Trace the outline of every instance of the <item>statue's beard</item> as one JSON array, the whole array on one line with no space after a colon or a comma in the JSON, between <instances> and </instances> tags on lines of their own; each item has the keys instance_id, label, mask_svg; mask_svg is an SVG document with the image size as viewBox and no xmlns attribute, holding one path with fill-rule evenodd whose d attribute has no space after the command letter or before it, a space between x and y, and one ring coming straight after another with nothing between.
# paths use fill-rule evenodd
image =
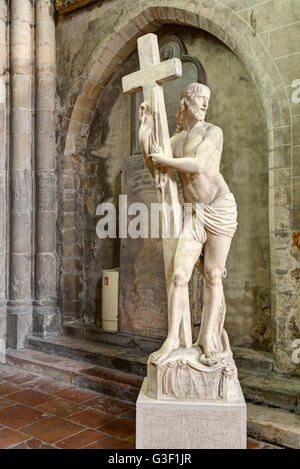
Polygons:
<instances>
[{"instance_id":1,"label":"statue's beard","mask_svg":"<svg viewBox=\"0 0 300 469\"><path fill-rule=\"evenodd\" d=\"M192 105L185 100L184 99L184 103L180 103L178 112L177 117L178 122L177 127L177 131L179 132L183 130L187 130L189 122L194 119L198 121L202 121L205 119L206 111L204 111Z\"/></svg>"}]
</instances>

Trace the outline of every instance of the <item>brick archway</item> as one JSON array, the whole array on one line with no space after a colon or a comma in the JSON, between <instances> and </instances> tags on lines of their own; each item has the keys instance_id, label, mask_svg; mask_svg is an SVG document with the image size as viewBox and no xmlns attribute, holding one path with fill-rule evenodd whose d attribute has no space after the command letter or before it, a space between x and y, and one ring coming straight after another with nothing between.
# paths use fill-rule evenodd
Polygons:
<instances>
[{"instance_id":1,"label":"brick archway","mask_svg":"<svg viewBox=\"0 0 300 469\"><path fill-rule=\"evenodd\" d=\"M65 180L73 176L74 168L68 162L84 153L94 112L97 102L110 78L122 63L136 49L136 39L141 35L158 30L164 24L177 24L200 28L214 35L224 43L236 54L246 67L256 86L264 108L269 135L269 209L272 285L272 312L276 334L279 329L284 336L289 336L280 311L280 280L275 276L276 268L289 269L288 251L282 251L280 261L276 253L284 243L281 234L291 234L291 214L284 212L285 208L275 203L276 184L279 184L276 175L276 163L283 158L287 146L292 146L292 130L290 105L283 82L276 66L264 44L252 28L250 24L237 15L233 10L225 6L219 0L212 0L201 5L197 2L182 0L141 0L133 11L129 11L121 17L113 33L97 46L89 65L81 78L81 87L72 110L67 133L64 154L65 169L63 175ZM286 367L287 345L276 343L273 348L279 366ZM61 234L64 247L64 228L69 212L64 212L61 222L62 230ZM78 285L70 285L74 292L74 298L78 299ZM61 277L61 288L66 289L65 278Z\"/></svg>"}]
</instances>

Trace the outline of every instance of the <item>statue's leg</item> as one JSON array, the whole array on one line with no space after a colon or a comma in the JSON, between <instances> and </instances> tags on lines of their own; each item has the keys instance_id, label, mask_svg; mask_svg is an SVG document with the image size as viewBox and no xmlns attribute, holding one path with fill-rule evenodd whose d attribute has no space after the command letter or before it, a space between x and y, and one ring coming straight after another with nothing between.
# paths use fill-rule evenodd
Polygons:
<instances>
[{"instance_id":1,"label":"statue's leg","mask_svg":"<svg viewBox=\"0 0 300 469\"><path fill-rule=\"evenodd\" d=\"M215 344L214 337L214 333L217 332L218 324L218 316L223 296L223 291L222 278L226 263L227 258L231 243L231 238L227 237L220 237L207 233L207 240L205 245L204 266L204 276L205 280L203 313L199 338L197 342L203 349L204 353L209 358L213 357L216 353L221 352Z\"/></svg>"},{"instance_id":2,"label":"statue's leg","mask_svg":"<svg viewBox=\"0 0 300 469\"><path fill-rule=\"evenodd\" d=\"M192 346L191 333L188 332L187 325L187 316L189 316L189 323L190 321L189 300L188 283L192 275L193 269L202 249L202 244L190 238L181 237L178 242L174 259L174 272L169 292L168 304L169 324L168 336L160 349L152 354L150 358L151 363L158 363L165 359L171 352L179 347L180 343L180 326L184 320L185 335L187 339L186 346ZM188 327L191 327L190 322Z\"/></svg>"}]
</instances>

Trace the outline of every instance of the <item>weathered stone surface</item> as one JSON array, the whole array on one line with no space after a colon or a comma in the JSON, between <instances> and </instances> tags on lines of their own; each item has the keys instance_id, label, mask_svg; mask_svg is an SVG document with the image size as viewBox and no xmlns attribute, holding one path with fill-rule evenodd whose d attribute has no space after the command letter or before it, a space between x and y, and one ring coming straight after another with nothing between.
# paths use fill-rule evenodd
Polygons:
<instances>
[{"instance_id":1,"label":"weathered stone surface","mask_svg":"<svg viewBox=\"0 0 300 469\"><path fill-rule=\"evenodd\" d=\"M247 449L273 449L271 450L278 449L285 449L282 447L261 441L248 437L247 440Z\"/></svg>"},{"instance_id":2,"label":"weathered stone surface","mask_svg":"<svg viewBox=\"0 0 300 469\"><path fill-rule=\"evenodd\" d=\"M257 373L264 373L273 372L275 364L273 359L272 354L265 351L251 349L239 347L233 347L233 353L234 359L238 368L242 370Z\"/></svg>"},{"instance_id":3,"label":"weathered stone surface","mask_svg":"<svg viewBox=\"0 0 300 469\"><path fill-rule=\"evenodd\" d=\"M7 319L6 326L7 324L6 335L7 333L6 339L7 347L18 349L23 347L25 342L26 336L30 334L32 330L32 307L31 303L26 303L22 306L8 306L7 313ZM24 298L25 295L21 297Z\"/></svg>"},{"instance_id":4,"label":"weathered stone surface","mask_svg":"<svg viewBox=\"0 0 300 469\"><path fill-rule=\"evenodd\" d=\"M109 369L70 359L64 359L54 355L50 355L40 352L28 350L18 351L12 350L8 350L7 355L7 363L20 367L35 373L47 376L66 383L78 385L83 388L98 392L114 398L121 398L133 403L135 402L142 382L142 378L128 373Z\"/></svg>"},{"instance_id":5,"label":"weathered stone surface","mask_svg":"<svg viewBox=\"0 0 300 469\"><path fill-rule=\"evenodd\" d=\"M18 348L23 346L25 338L32 328L31 282L32 268L32 205L32 157L31 153L32 147L32 103L31 72L30 65L32 57L32 37L30 24L32 20L33 9L32 4L29 0L20 0L19 2L14 0L11 4L11 53L10 57L11 73L13 77L20 72L28 78L24 81L17 80L13 81L14 92L12 93L11 108L11 157L10 169L14 171L13 176L15 187L22 187L22 183L26 179L26 188L23 192L25 196L21 203L23 206L21 212L17 210L21 193L15 192L10 193L12 209L10 220L10 236L12 241L9 260L9 304L7 322L7 340L8 346Z\"/></svg>"},{"instance_id":6,"label":"weathered stone surface","mask_svg":"<svg viewBox=\"0 0 300 469\"><path fill-rule=\"evenodd\" d=\"M6 305L0 305L0 363L5 363L6 359L6 326L7 328L6 320L6 316L7 312L6 309Z\"/></svg>"},{"instance_id":7,"label":"weathered stone surface","mask_svg":"<svg viewBox=\"0 0 300 469\"><path fill-rule=\"evenodd\" d=\"M132 373L141 376L146 376L146 365L147 357L144 351L138 351L131 346L98 343L85 340L80 340L68 337L62 337L45 339L34 337L27 337L27 346L33 349L45 353L58 355L62 357L84 361L117 370Z\"/></svg>"},{"instance_id":8,"label":"weathered stone surface","mask_svg":"<svg viewBox=\"0 0 300 469\"><path fill-rule=\"evenodd\" d=\"M7 156L6 152L7 148L7 122L6 117L7 111L6 104L7 100L6 85L7 46L6 42L7 34L7 2L1 0L0 3L0 214L2 221L0 225L0 275L1 279L0 284L0 363L5 363L6 335L6 325L7 281L6 275L7 265L7 232L5 218L8 217L7 208Z\"/></svg>"},{"instance_id":9,"label":"weathered stone surface","mask_svg":"<svg viewBox=\"0 0 300 469\"><path fill-rule=\"evenodd\" d=\"M36 115L35 128L37 136L37 142L35 156L37 169L35 180L36 205L35 230L36 246L35 259L35 276L33 326L33 333L43 337L48 337L58 333L59 323L59 314L57 306L57 288L56 275L57 271L56 260L56 212L57 208L56 197L56 171L54 135L55 131L55 55L56 42L55 37L55 24L53 12L53 6L50 0L37 0L36 5L36 27L35 42L36 54L35 58L37 71L36 78Z\"/></svg>"},{"instance_id":10,"label":"weathered stone surface","mask_svg":"<svg viewBox=\"0 0 300 469\"><path fill-rule=\"evenodd\" d=\"M62 326L63 335L65 336L108 344L117 345L127 347L131 347L136 350L149 354L161 346L163 340L136 334L120 332L116 333L107 332L92 324L73 321L68 323L64 323Z\"/></svg>"},{"instance_id":11,"label":"weathered stone surface","mask_svg":"<svg viewBox=\"0 0 300 469\"><path fill-rule=\"evenodd\" d=\"M248 404L247 406L248 422L247 428L249 434L257 438L290 448L296 449L300 449L300 416L292 414L283 410L269 408L267 407Z\"/></svg>"},{"instance_id":12,"label":"weathered stone surface","mask_svg":"<svg viewBox=\"0 0 300 469\"><path fill-rule=\"evenodd\" d=\"M259 404L264 404L294 412L298 412L298 407L300 400L300 379L281 376L276 376L275 374L265 375L257 375L241 371L239 374L240 381L246 400Z\"/></svg>"},{"instance_id":13,"label":"weathered stone surface","mask_svg":"<svg viewBox=\"0 0 300 469\"><path fill-rule=\"evenodd\" d=\"M90 365L80 362L72 360L65 360L57 356L47 355L43 353L29 350L18 351L12 350L8 350L7 355L7 363L17 366L38 374L45 374L52 378L72 384L73 375L77 372L86 368L90 368Z\"/></svg>"},{"instance_id":14,"label":"weathered stone surface","mask_svg":"<svg viewBox=\"0 0 300 469\"><path fill-rule=\"evenodd\" d=\"M33 320L32 329L34 334L41 337L45 338L53 336L57 336L57 331L59 330L60 320L61 320L58 309L52 306L40 306L38 305L33 307ZM51 275L55 275L54 271Z\"/></svg>"}]
</instances>

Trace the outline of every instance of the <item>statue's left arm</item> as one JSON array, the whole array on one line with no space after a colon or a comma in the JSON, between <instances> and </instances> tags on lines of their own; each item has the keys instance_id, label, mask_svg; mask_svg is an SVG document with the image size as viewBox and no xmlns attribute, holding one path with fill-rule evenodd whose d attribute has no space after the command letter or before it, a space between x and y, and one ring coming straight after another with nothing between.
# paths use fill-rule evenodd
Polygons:
<instances>
[{"instance_id":1,"label":"statue's left arm","mask_svg":"<svg viewBox=\"0 0 300 469\"><path fill-rule=\"evenodd\" d=\"M154 129L154 125L153 114L151 111L150 107L147 103L143 103L140 105L139 112L140 127L139 130L139 141L141 150L146 164L153 178L155 178L155 174L153 162L150 156L151 151L153 151Z\"/></svg>"},{"instance_id":2,"label":"statue's left arm","mask_svg":"<svg viewBox=\"0 0 300 469\"><path fill-rule=\"evenodd\" d=\"M213 126L208 129L206 136L197 148L194 157L171 158L167 158L161 153L151 154L153 163L158 167L168 167L183 173L190 174L194 174L202 172L206 168L208 162L218 148L222 147L223 137L223 132L218 126Z\"/></svg>"}]
</instances>

